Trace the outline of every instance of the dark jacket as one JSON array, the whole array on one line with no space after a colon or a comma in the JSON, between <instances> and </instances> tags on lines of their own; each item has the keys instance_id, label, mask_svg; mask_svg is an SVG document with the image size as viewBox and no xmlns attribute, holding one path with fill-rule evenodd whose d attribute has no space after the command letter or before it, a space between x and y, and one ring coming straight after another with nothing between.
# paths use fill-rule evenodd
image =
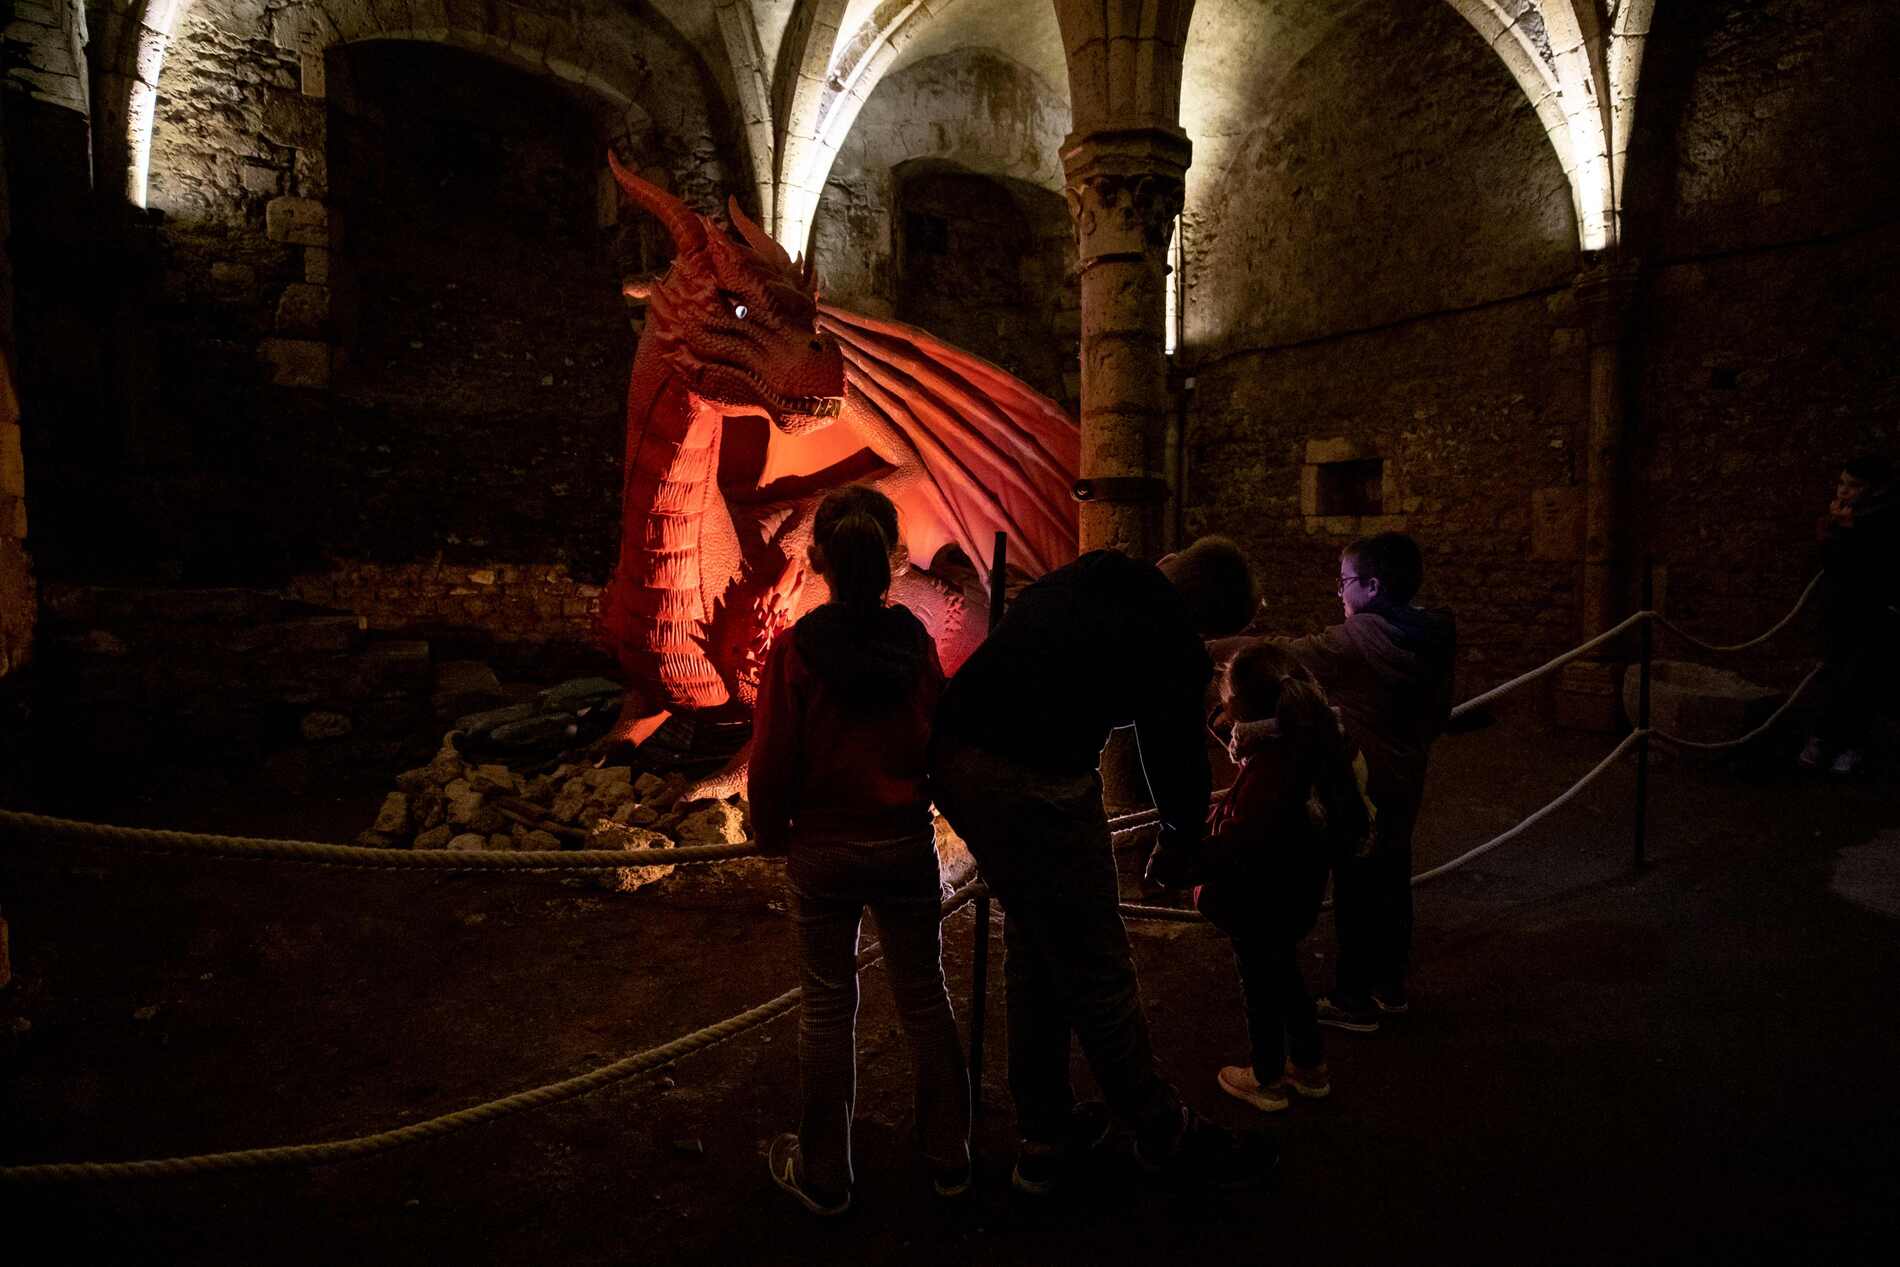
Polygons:
<instances>
[{"instance_id":1,"label":"dark jacket","mask_svg":"<svg viewBox=\"0 0 1900 1267\"><path fill-rule=\"evenodd\" d=\"M930 829L926 766L930 722L941 697L943 676L934 643L920 621L902 604L859 611L828 603L808 614L775 642L767 660L756 709L748 791L755 835L764 853L785 853L798 842L816 840L884 840L927 833Z\"/></svg>"},{"instance_id":2,"label":"dark jacket","mask_svg":"<svg viewBox=\"0 0 1900 1267\"><path fill-rule=\"evenodd\" d=\"M1103 549L1047 574L1018 594L1000 625L969 659L948 686L937 721L940 738L969 744L1053 776L1072 776L1095 771L1112 728L1134 723L1146 778L1168 835L1187 843L1200 836L1210 785L1201 700L1214 668L1178 591L1154 565Z\"/></svg>"},{"instance_id":3,"label":"dark jacket","mask_svg":"<svg viewBox=\"0 0 1900 1267\"><path fill-rule=\"evenodd\" d=\"M1822 519L1817 529L1825 575L1822 587L1822 610L1828 659L1847 659L1874 641L1889 638L1895 606L1896 578L1900 571L1900 491L1899 487L1868 491L1853 502L1845 523L1831 515Z\"/></svg>"},{"instance_id":4,"label":"dark jacket","mask_svg":"<svg viewBox=\"0 0 1900 1267\"><path fill-rule=\"evenodd\" d=\"M1424 786L1429 747L1447 723L1452 701L1456 625L1450 610L1376 603L1316 636L1279 641L1317 678L1331 703L1340 711L1349 740L1365 757L1369 771L1367 791L1377 815L1372 842L1375 851L1409 850Z\"/></svg>"},{"instance_id":5,"label":"dark jacket","mask_svg":"<svg viewBox=\"0 0 1900 1267\"><path fill-rule=\"evenodd\" d=\"M1208 833L1195 854L1193 899L1198 910L1231 936L1296 941L1312 929L1317 919L1329 865L1327 825L1313 801L1316 793L1311 757L1300 754L1269 721L1236 725L1228 752L1238 762L1235 780L1210 807Z\"/></svg>"}]
</instances>

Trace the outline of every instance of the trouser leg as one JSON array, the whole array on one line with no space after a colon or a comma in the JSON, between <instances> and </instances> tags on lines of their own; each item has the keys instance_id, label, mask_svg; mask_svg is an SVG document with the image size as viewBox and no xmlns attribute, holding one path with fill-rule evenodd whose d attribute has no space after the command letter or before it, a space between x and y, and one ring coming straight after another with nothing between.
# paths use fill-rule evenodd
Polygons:
<instances>
[{"instance_id":1,"label":"trouser leg","mask_svg":"<svg viewBox=\"0 0 1900 1267\"><path fill-rule=\"evenodd\" d=\"M1309 1067L1321 1063L1323 1050L1314 1001L1308 991L1300 965L1298 942L1276 945L1273 969L1280 1001L1280 1011L1284 1025L1286 1057L1296 1064ZM1280 1071L1277 1065L1273 1072L1276 1077Z\"/></svg>"},{"instance_id":2,"label":"trouser leg","mask_svg":"<svg viewBox=\"0 0 1900 1267\"><path fill-rule=\"evenodd\" d=\"M1234 937L1234 955L1243 995L1253 1071L1262 1083L1270 1082L1280 1075L1286 1055L1287 1020L1283 971L1275 947L1256 937Z\"/></svg>"},{"instance_id":3,"label":"trouser leg","mask_svg":"<svg viewBox=\"0 0 1900 1267\"><path fill-rule=\"evenodd\" d=\"M1376 943L1376 887L1373 881L1373 859L1365 856L1351 856L1336 860L1334 868L1334 892L1337 953L1335 964L1335 1000L1363 1005L1372 987L1378 953Z\"/></svg>"},{"instance_id":4,"label":"trouser leg","mask_svg":"<svg viewBox=\"0 0 1900 1267\"><path fill-rule=\"evenodd\" d=\"M937 867L934 854L929 852L895 878L892 899L872 903L896 1010L911 1050L915 1083L915 1108L920 1143L925 1156L938 1166L957 1167L969 1162L970 1095L964 1054L943 974Z\"/></svg>"},{"instance_id":5,"label":"trouser leg","mask_svg":"<svg viewBox=\"0 0 1900 1267\"><path fill-rule=\"evenodd\" d=\"M970 848L985 879L1004 907L1010 1083L1024 1137L1053 1142L1066 1134L1073 1097L1068 1078L1069 1032L1074 1029L1109 1104L1156 1148L1171 1142L1180 1120L1180 1101L1156 1070L1128 942L1117 908L1119 894L1098 777L1042 778L974 749L952 749L933 765L939 805Z\"/></svg>"},{"instance_id":6,"label":"trouser leg","mask_svg":"<svg viewBox=\"0 0 1900 1267\"><path fill-rule=\"evenodd\" d=\"M851 1130L855 1092L855 1019L858 1003L856 957L861 907L857 902L826 898L819 888L799 888L795 870L794 883L803 993L798 1034L802 1104L799 1133L804 1177L812 1187L831 1194L848 1190L852 1183Z\"/></svg>"}]
</instances>

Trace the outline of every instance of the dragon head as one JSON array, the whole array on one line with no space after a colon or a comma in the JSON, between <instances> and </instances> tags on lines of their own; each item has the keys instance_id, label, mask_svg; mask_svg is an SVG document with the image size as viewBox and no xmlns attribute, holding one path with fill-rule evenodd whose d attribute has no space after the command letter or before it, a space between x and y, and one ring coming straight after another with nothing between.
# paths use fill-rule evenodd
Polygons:
<instances>
[{"instance_id":1,"label":"dragon head","mask_svg":"<svg viewBox=\"0 0 1900 1267\"><path fill-rule=\"evenodd\" d=\"M802 257L796 262L730 198L727 210L744 244L664 190L628 171L610 151L608 157L615 177L633 201L665 224L677 248L673 266L658 283L629 283L626 293L649 301L645 339L655 342L655 352L689 383L695 397L724 409L762 412L780 431L797 434L826 426L840 414L845 387L843 358L835 340L817 330L816 270Z\"/></svg>"}]
</instances>

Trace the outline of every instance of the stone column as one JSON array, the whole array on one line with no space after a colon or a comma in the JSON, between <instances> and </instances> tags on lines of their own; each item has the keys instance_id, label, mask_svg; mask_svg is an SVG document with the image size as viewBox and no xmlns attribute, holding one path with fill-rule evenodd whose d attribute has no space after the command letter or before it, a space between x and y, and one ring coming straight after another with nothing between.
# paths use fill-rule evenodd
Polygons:
<instances>
[{"instance_id":1,"label":"stone column","mask_svg":"<svg viewBox=\"0 0 1900 1267\"><path fill-rule=\"evenodd\" d=\"M1628 342L1639 267L1633 260L1595 264L1578 275L1573 285L1588 340L1589 405L1584 496L1584 534L1579 611L1579 641L1594 637L1631 613L1631 578L1636 565L1631 452L1633 446L1628 411ZM1613 646L1604 654L1570 664L1560 673L1555 694L1557 721L1570 728L1609 732L1622 726L1618 684L1623 658Z\"/></svg>"},{"instance_id":2,"label":"stone column","mask_svg":"<svg viewBox=\"0 0 1900 1267\"><path fill-rule=\"evenodd\" d=\"M1168 243L1179 210L1192 146L1178 126L1072 134L1064 143L1065 194L1076 226L1081 287L1081 478L1097 482L1097 493L1080 506L1079 544L1082 551L1113 546L1137 557L1153 558L1160 548L1165 436L1171 407L1163 342Z\"/></svg>"},{"instance_id":3,"label":"stone column","mask_svg":"<svg viewBox=\"0 0 1900 1267\"><path fill-rule=\"evenodd\" d=\"M1634 262L1596 265L1579 275L1574 286L1589 342L1589 403L1582 591L1579 604L1583 636L1593 636L1628 614L1633 542L1629 423L1627 418L1626 347L1638 269Z\"/></svg>"}]
</instances>

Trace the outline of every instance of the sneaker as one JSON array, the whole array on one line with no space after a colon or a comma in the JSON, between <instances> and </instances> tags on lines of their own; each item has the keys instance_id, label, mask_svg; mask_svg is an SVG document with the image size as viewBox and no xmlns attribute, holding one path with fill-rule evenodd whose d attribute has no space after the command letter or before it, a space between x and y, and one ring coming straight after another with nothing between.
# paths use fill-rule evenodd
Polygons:
<instances>
[{"instance_id":1,"label":"sneaker","mask_svg":"<svg viewBox=\"0 0 1900 1267\"><path fill-rule=\"evenodd\" d=\"M1856 749L1845 749L1834 758L1829 770L1835 776L1852 776L1860 773L1864 764L1862 752Z\"/></svg>"},{"instance_id":2,"label":"sneaker","mask_svg":"<svg viewBox=\"0 0 1900 1267\"><path fill-rule=\"evenodd\" d=\"M1234 1189L1262 1184L1273 1178L1279 1163L1279 1149L1269 1136L1257 1131L1233 1132L1183 1108L1183 1126L1170 1150L1158 1159L1145 1156L1137 1145L1137 1159L1166 1184L1188 1188Z\"/></svg>"},{"instance_id":3,"label":"sneaker","mask_svg":"<svg viewBox=\"0 0 1900 1267\"><path fill-rule=\"evenodd\" d=\"M1075 1161L1100 1147L1107 1139L1113 1127L1113 1119L1105 1103L1098 1101L1084 1101L1072 1107L1067 1139L1051 1142L1023 1139L1019 1144L1017 1159L1011 1178L1011 1185L1016 1191L1035 1196L1045 1195L1058 1185Z\"/></svg>"},{"instance_id":4,"label":"sneaker","mask_svg":"<svg viewBox=\"0 0 1900 1267\"><path fill-rule=\"evenodd\" d=\"M1370 997L1373 1007L1378 1013L1386 1015L1406 1015L1409 1011L1409 1001L1403 986L1388 989L1372 991Z\"/></svg>"},{"instance_id":5,"label":"sneaker","mask_svg":"<svg viewBox=\"0 0 1900 1267\"><path fill-rule=\"evenodd\" d=\"M1311 1066L1301 1066L1289 1060L1284 1065L1282 1075L1273 1085L1302 1097L1312 1099L1325 1098L1331 1094L1330 1069L1323 1061Z\"/></svg>"},{"instance_id":6,"label":"sneaker","mask_svg":"<svg viewBox=\"0 0 1900 1267\"><path fill-rule=\"evenodd\" d=\"M795 1133L783 1133L773 1140L768 1151L768 1163L774 1182L797 1199L813 1214L830 1217L842 1214L850 1207L850 1193L826 1194L806 1186L803 1182L799 1139Z\"/></svg>"},{"instance_id":7,"label":"sneaker","mask_svg":"<svg viewBox=\"0 0 1900 1267\"><path fill-rule=\"evenodd\" d=\"M1333 996L1323 996L1316 1000L1317 1021L1321 1025L1355 1033L1366 1034L1376 1033L1379 1028L1379 1013L1376 1008L1369 1006L1353 1006L1342 996L1336 1000Z\"/></svg>"},{"instance_id":8,"label":"sneaker","mask_svg":"<svg viewBox=\"0 0 1900 1267\"><path fill-rule=\"evenodd\" d=\"M969 1193L973 1185L973 1166L966 1162L956 1167L932 1167L932 1185L937 1196L947 1199L959 1198Z\"/></svg>"},{"instance_id":9,"label":"sneaker","mask_svg":"<svg viewBox=\"0 0 1900 1267\"><path fill-rule=\"evenodd\" d=\"M1279 1079L1272 1084L1262 1085L1250 1067L1226 1066L1218 1070L1217 1083L1223 1092L1263 1112L1276 1112L1285 1110L1290 1103Z\"/></svg>"},{"instance_id":10,"label":"sneaker","mask_svg":"<svg viewBox=\"0 0 1900 1267\"><path fill-rule=\"evenodd\" d=\"M1823 763L1825 756L1825 746L1820 736L1811 736L1795 761L1799 768L1807 770L1818 770Z\"/></svg>"}]
</instances>

